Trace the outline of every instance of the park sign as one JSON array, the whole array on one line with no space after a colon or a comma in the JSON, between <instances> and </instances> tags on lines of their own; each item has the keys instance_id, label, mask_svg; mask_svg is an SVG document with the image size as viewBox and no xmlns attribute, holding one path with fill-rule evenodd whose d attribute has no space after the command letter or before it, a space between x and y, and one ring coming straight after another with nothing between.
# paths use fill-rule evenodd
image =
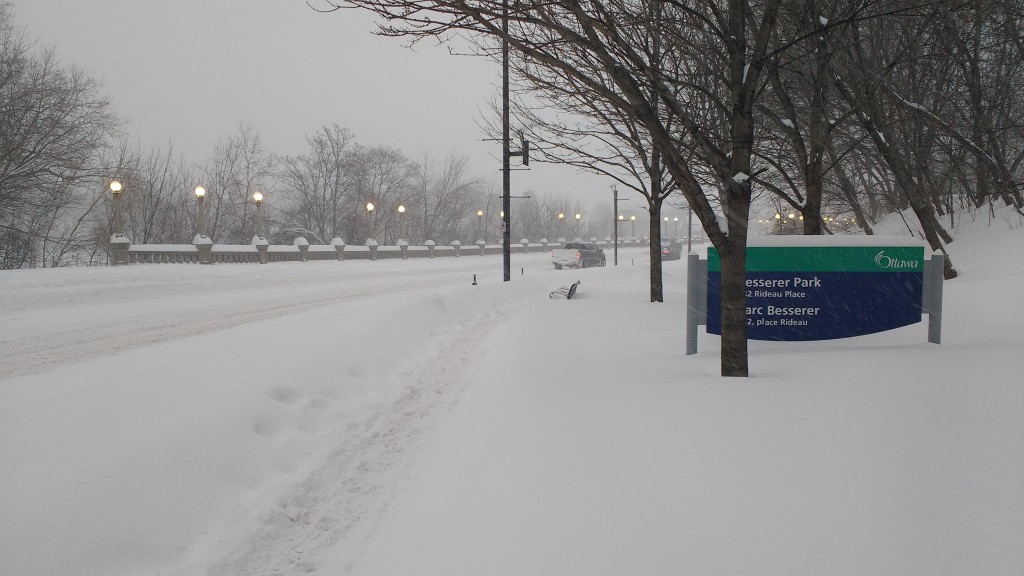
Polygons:
<instances>
[{"instance_id":1,"label":"park sign","mask_svg":"<svg viewBox=\"0 0 1024 576\"><path fill-rule=\"evenodd\" d=\"M753 340L795 341L825 340L865 335L894 329L920 322L924 312L930 315L929 340L938 343L941 305L941 256L938 257L938 298L936 307L935 258L926 259L924 245L916 239L900 237L855 236L772 236L750 238L747 246L746 301L747 337ZM717 249L708 248L706 261L691 253L689 315L696 314L692 347L688 337L688 353L696 352L696 324L705 324L709 334L721 334L721 266Z\"/></svg>"}]
</instances>

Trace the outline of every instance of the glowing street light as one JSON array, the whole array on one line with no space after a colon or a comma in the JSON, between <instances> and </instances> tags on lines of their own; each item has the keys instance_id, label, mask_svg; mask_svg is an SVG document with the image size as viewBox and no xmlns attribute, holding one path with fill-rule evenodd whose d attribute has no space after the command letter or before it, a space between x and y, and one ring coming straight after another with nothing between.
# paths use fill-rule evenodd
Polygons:
<instances>
[{"instance_id":1,"label":"glowing street light","mask_svg":"<svg viewBox=\"0 0 1024 576\"><path fill-rule=\"evenodd\" d=\"M122 184L117 180L110 181L109 188L113 195L113 233L116 235L123 235L120 207L120 198L122 190Z\"/></svg>"},{"instance_id":2,"label":"glowing street light","mask_svg":"<svg viewBox=\"0 0 1024 576\"><path fill-rule=\"evenodd\" d=\"M195 187L194 192L197 199L198 236L202 238L207 237L207 221L204 203L206 192L205 188L200 185Z\"/></svg>"},{"instance_id":3,"label":"glowing street light","mask_svg":"<svg viewBox=\"0 0 1024 576\"><path fill-rule=\"evenodd\" d=\"M264 196L261 192L257 191L253 193L252 198L256 205L256 236L263 240L265 236L263 218L263 204Z\"/></svg>"},{"instance_id":4,"label":"glowing street light","mask_svg":"<svg viewBox=\"0 0 1024 576\"><path fill-rule=\"evenodd\" d=\"M374 238L374 231L372 215L375 208L374 204L371 201L366 203L367 218L369 233L369 239Z\"/></svg>"}]
</instances>

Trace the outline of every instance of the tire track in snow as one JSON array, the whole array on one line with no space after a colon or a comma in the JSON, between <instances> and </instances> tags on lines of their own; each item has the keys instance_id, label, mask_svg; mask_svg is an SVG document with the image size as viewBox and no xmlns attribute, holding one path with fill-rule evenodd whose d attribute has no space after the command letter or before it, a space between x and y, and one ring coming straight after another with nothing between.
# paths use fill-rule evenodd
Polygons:
<instances>
[{"instance_id":1,"label":"tire track in snow","mask_svg":"<svg viewBox=\"0 0 1024 576\"><path fill-rule=\"evenodd\" d=\"M401 396L355 427L360 431L323 458L321 465L277 502L277 506L260 521L258 530L250 534L235 550L214 564L208 572L212 575L285 576L317 572L324 551L334 549L348 570L358 562L362 548L386 510L406 465L421 436L433 428L445 410L458 399L483 361L480 351L487 336L511 316L512 305L506 304L503 308L478 314L458 324L444 344L430 343L418 357L406 362L395 375L407 383Z\"/></svg>"},{"instance_id":2,"label":"tire track in snow","mask_svg":"<svg viewBox=\"0 0 1024 576\"><path fill-rule=\"evenodd\" d=\"M104 287L95 291L70 291L64 296L56 297L45 290L35 291L29 286L17 293L16 301L0 305L0 380L42 372L87 359L106 356L161 342L227 329L235 326L357 299L392 293L411 292L449 285L466 274L462 268L412 271L383 271L370 276L340 278L297 285L289 278L262 279L263 284L247 287L236 282L204 285L207 292L197 293L194 285L168 287L162 284Z\"/></svg>"}]
</instances>

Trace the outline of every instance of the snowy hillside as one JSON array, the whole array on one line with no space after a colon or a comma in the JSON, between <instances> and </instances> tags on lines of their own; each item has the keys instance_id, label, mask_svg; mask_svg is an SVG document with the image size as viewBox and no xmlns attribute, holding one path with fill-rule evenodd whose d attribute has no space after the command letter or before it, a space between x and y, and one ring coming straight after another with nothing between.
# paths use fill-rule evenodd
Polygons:
<instances>
[{"instance_id":1,"label":"snowy hillside","mask_svg":"<svg viewBox=\"0 0 1024 576\"><path fill-rule=\"evenodd\" d=\"M868 337L815 343L752 342L749 379L720 379L717 338L701 333L699 355L684 357L685 259L666 263L666 303L648 303L646 257L642 250L619 255L624 266L555 272L543 254L513 256L514 282L502 283L500 256L416 262L335 262L213 266L143 265L121 268L0 272L0 574L78 575L203 574L516 575L730 574L793 575L1019 574L1024 562L1024 311L1016 304L1024 290L1024 227L1017 216L1001 211L994 218L962 216L951 254L962 276L946 284L942 346L926 343L926 323ZM581 279L576 300L548 299L550 289Z\"/></svg>"}]
</instances>

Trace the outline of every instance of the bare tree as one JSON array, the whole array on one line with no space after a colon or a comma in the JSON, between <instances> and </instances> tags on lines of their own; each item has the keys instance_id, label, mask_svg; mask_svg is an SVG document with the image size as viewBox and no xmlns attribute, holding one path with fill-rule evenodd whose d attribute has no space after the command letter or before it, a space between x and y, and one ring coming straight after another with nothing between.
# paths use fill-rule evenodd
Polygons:
<instances>
[{"instance_id":1,"label":"bare tree","mask_svg":"<svg viewBox=\"0 0 1024 576\"><path fill-rule=\"evenodd\" d=\"M194 200L193 190L197 180L196 171L185 163L181 157L175 157L174 148L170 147L165 151L155 148L144 154L136 152L131 155L137 161L121 167L117 175L123 185L122 210L125 232L132 241L139 244L160 243L189 243L195 233Z\"/></svg>"},{"instance_id":2,"label":"bare tree","mask_svg":"<svg viewBox=\"0 0 1024 576\"><path fill-rule=\"evenodd\" d=\"M445 242L460 238L459 229L472 230L472 226L469 222L477 218L475 205L478 201L483 185L479 178L471 177L467 172L467 158L451 152L439 166L426 155L423 164L417 167L416 174L408 180L411 186L409 198L422 218L419 226L422 240L431 240ZM492 210L489 205L485 210L486 217L497 216L497 209Z\"/></svg>"},{"instance_id":3,"label":"bare tree","mask_svg":"<svg viewBox=\"0 0 1024 576\"><path fill-rule=\"evenodd\" d=\"M375 238L379 235L386 243L397 226L398 206L403 203L416 172L415 165L399 150L388 147L358 147L353 156L353 175L354 197L358 199L358 204L365 207L368 202L374 205L373 212L367 211L364 230L366 238Z\"/></svg>"},{"instance_id":4,"label":"bare tree","mask_svg":"<svg viewBox=\"0 0 1024 576\"><path fill-rule=\"evenodd\" d=\"M651 37L651 6L646 2L518 2L510 9L507 2L352 0L340 4L370 9L389 21L382 29L384 34L444 38L457 34L478 39L481 50L495 56L499 49L493 39L501 40L538 65L574 79L595 99L599 99L638 121L722 257L722 374L742 377L748 373L744 289L747 227L751 196L751 162L754 140L754 107L762 82L761 73L775 29L780 0L770 0L757 4L736 0L721 2L665 2L659 21L662 52L675 54L674 62L702 61L701 77L661 67L652 62L647 40ZM722 185L726 224L722 228L710 201L697 179L694 164L698 163ZM718 122L711 124L695 110L714 106ZM666 126L662 109L678 120L677 126ZM683 153L694 149L694 159Z\"/></svg>"},{"instance_id":5,"label":"bare tree","mask_svg":"<svg viewBox=\"0 0 1024 576\"><path fill-rule=\"evenodd\" d=\"M310 150L304 155L284 158L281 165L281 176L286 195L291 199L292 207L285 211L286 226L297 233L311 235L319 242L326 243L337 237L351 236L352 231L347 229L346 215L351 214L357 209L358 200L355 188L355 159L356 151L353 134L347 129L335 125L322 127L313 135L306 138Z\"/></svg>"},{"instance_id":6,"label":"bare tree","mask_svg":"<svg viewBox=\"0 0 1024 576\"><path fill-rule=\"evenodd\" d=\"M117 130L118 123L96 82L80 70L61 64L52 49L38 50L13 23L11 4L0 2L0 119L0 219L0 268L21 267L33 262L40 265L53 264L56 253L50 249L57 245L72 245L82 228L73 223L98 206L84 199L79 184L96 177L101 169L99 161L100 152Z\"/></svg>"},{"instance_id":7,"label":"bare tree","mask_svg":"<svg viewBox=\"0 0 1024 576\"><path fill-rule=\"evenodd\" d=\"M237 134L219 143L212 158L204 169L209 207L209 234L214 241L248 243L254 233L254 206L251 200L253 192L260 191L269 197L276 161L272 154L266 150L258 132L250 126L240 125Z\"/></svg>"}]
</instances>

